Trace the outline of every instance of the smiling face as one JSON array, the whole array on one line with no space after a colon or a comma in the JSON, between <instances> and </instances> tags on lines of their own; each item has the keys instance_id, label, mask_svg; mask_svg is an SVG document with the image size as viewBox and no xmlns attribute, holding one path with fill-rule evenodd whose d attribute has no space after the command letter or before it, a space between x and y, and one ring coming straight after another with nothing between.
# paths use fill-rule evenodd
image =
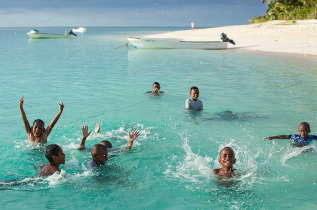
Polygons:
<instances>
[{"instance_id":1,"label":"smiling face","mask_svg":"<svg viewBox=\"0 0 317 210\"><path fill-rule=\"evenodd\" d=\"M34 122L34 123L32 127L32 132L35 137L41 137L42 133L43 135L44 129L44 124L41 122L38 121Z\"/></svg>"},{"instance_id":2,"label":"smiling face","mask_svg":"<svg viewBox=\"0 0 317 210\"><path fill-rule=\"evenodd\" d=\"M232 168L233 166L236 162L234 151L230 148L228 147L223 148L220 152L219 162L222 166L222 168Z\"/></svg>"},{"instance_id":3,"label":"smiling face","mask_svg":"<svg viewBox=\"0 0 317 210\"><path fill-rule=\"evenodd\" d=\"M308 134L311 132L310 127L309 125L302 123L301 123L298 128L298 131L301 137L306 140L308 138Z\"/></svg>"},{"instance_id":4,"label":"smiling face","mask_svg":"<svg viewBox=\"0 0 317 210\"><path fill-rule=\"evenodd\" d=\"M197 101L197 100L199 96L199 90L197 89L192 89L190 92L190 94L191 98L195 101Z\"/></svg>"}]
</instances>

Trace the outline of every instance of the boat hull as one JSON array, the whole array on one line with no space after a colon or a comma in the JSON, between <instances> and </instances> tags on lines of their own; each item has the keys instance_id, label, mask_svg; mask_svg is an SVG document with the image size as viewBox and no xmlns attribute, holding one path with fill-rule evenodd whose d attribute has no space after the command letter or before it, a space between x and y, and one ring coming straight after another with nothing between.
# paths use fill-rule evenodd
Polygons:
<instances>
[{"instance_id":1,"label":"boat hull","mask_svg":"<svg viewBox=\"0 0 317 210\"><path fill-rule=\"evenodd\" d=\"M128 40L135 48L148 49L200 49L217 50L226 49L228 44L228 42L215 41L184 41L176 39L162 39L140 38L135 38L130 37Z\"/></svg>"},{"instance_id":2,"label":"boat hull","mask_svg":"<svg viewBox=\"0 0 317 210\"><path fill-rule=\"evenodd\" d=\"M65 34L67 35L61 34L56 34L40 33L33 33L27 32L27 34L31 37L29 38L36 39L52 39L67 38L71 38L72 36L73 35Z\"/></svg>"},{"instance_id":3,"label":"boat hull","mask_svg":"<svg viewBox=\"0 0 317 210\"><path fill-rule=\"evenodd\" d=\"M76 28L72 29L72 31L78 33L82 33L87 32L87 29L85 28L79 27L81 28Z\"/></svg>"}]
</instances>

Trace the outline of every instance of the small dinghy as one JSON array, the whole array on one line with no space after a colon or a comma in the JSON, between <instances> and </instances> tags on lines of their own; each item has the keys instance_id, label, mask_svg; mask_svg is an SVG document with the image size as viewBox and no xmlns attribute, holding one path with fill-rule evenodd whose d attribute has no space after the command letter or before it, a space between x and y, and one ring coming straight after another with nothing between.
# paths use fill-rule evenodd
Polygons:
<instances>
[{"instance_id":1,"label":"small dinghy","mask_svg":"<svg viewBox=\"0 0 317 210\"><path fill-rule=\"evenodd\" d=\"M29 32L26 33L31 37L29 38L36 39L50 39L67 38L71 38L73 36L78 36L71 31L73 30L70 30L67 34L67 31L65 31L65 34L56 34L44 33L40 33L38 30L34 29Z\"/></svg>"},{"instance_id":2,"label":"small dinghy","mask_svg":"<svg viewBox=\"0 0 317 210\"><path fill-rule=\"evenodd\" d=\"M129 37L128 40L135 48L146 49L201 49L214 50L218 50L227 49L228 43L230 43L235 44L233 40L231 40L223 33L222 32L221 37L221 38L226 37L220 41L186 41L178 39L174 39L154 38L137 38Z\"/></svg>"}]
</instances>

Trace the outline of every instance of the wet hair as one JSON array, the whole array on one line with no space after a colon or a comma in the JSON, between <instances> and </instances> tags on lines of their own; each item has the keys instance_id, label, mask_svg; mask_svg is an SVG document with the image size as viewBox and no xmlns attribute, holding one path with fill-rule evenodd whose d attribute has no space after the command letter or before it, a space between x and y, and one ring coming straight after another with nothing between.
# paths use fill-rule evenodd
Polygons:
<instances>
[{"instance_id":1,"label":"wet hair","mask_svg":"<svg viewBox=\"0 0 317 210\"><path fill-rule=\"evenodd\" d=\"M45 150L45 157L49 160L47 161L52 162L53 160L53 156L58 156L59 151L60 147L59 145L55 144L51 144L47 146Z\"/></svg>"},{"instance_id":2,"label":"wet hair","mask_svg":"<svg viewBox=\"0 0 317 210\"><path fill-rule=\"evenodd\" d=\"M106 140L104 140L99 143L102 144L104 142L106 144L107 148L112 148L112 144L108 141Z\"/></svg>"},{"instance_id":3,"label":"wet hair","mask_svg":"<svg viewBox=\"0 0 317 210\"><path fill-rule=\"evenodd\" d=\"M310 131L310 124L306 122L302 122L298 125L301 126L299 125L304 125L306 128L307 126Z\"/></svg>"},{"instance_id":4,"label":"wet hair","mask_svg":"<svg viewBox=\"0 0 317 210\"><path fill-rule=\"evenodd\" d=\"M230 147L225 147L221 149L219 153L219 156L224 149L228 149L232 151L233 153L234 154L235 154L233 149Z\"/></svg>"},{"instance_id":5,"label":"wet hair","mask_svg":"<svg viewBox=\"0 0 317 210\"><path fill-rule=\"evenodd\" d=\"M92 147L91 151L91 155L93 156L97 155L103 150L107 150L107 147L101 144L96 144Z\"/></svg>"},{"instance_id":6,"label":"wet hair","mask_svg":"<svg viewBox=\"0 0 317 210\"><path fill-rule=\"evenodd\" d=\"M193 85L190 89L190 93L192 90L198 90L199 91L198 87L194 86Z\"/></svg>"},{"instance_id":7,"label":"wet hair","mask_svg":"<svg viewBox=\"0 0 317 210\"><path fill-rule=\"evenodd\" d=\"M45 131L45 125L44 121L40 119L36 119L33 123L32 128L31 126L31 130L33 130L33 127L36 122L39 122L43 124L43 134Z\"/></svg>"},{"instance_id":8,"label":"wet hair","mask_svg":"<svg viewBox=\"0 0 317 210\"><path fill-rule=\"evenodd\" d=\"M37 122L39 122L43 124L43 128L45 125L44 121L40 119L36 119L33 123L33 125Z\"/></svg>"},{"instance_id":9,"label":"wet hair","mask_svg":"<svg viewBox=\"0 0 317 210\"><path fill-rule=\"evenodd\" d=\"M159 82L154 82L153 85L154 87L155 84L159 86L160 88L160 86Z\"/></svg>"}]
</instances>

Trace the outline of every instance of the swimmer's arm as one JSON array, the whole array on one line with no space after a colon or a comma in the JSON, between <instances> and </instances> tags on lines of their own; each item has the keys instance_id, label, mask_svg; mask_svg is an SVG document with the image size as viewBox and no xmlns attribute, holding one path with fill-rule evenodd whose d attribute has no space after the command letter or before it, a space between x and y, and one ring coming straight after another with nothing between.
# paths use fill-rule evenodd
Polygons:
<instances>
[{"instance_id":1,"label":"swimmer's arm","mask_svg":"<svg viewBox=\"0 0 317 210\"><path fill-rule=\"evenodd\" d=\"M19 102L20 111L21 113L22 119L24 123L25 129L28 135L32 132L31 131L30 125L28 121L25 113L23 107L24 97L22 97Z\"/></svg>"},{"instance_id":2,"label":"swimmer's arm","mask_svg":"<svg viewBox=\"0 0 317 210\"><path fill-rule=\"evenodd\" d=\"M132 134L131 135L130 130L128 134L129 140L129 141L126 147L126 150L130 150L132 148L134 140L139 136L139 131L137 130L133 130Z\"/></svg>"},{"instance_id":3,"label":"swimmer's arm","mask_svg":"<svg viewBox=\"0 0 317 210\"><path fill-rule=\"evenodd\" d=\"M45 131L46 135L48 136L59 119L62 113L64 108L64 104L61 102L59 105L59 111L58 113L51 122L48 126Z\"/></svg>"},{"instance_id":4,"label":"swimmer's arm","mask_svg":"<svg viewBox=\"0 0 317 210\"><path fill-rule=\"evenodd\" d=\"M264 138L264 139L268 140L277 139L289 139L289 135L279 135L275 136L272 136Z\"/></svg>"},{"instance_id":5,"label":"swimmer's arm","mask_svg":"<svg viewBox=\"0 0 317 210\"><path fill-rule=\"evenodd\" d=\"M87 125L83 125L81 129L82 133L82 138L78 148L78 150L82 150L85 149L85 142L87 138L91 133L93 131L88 132L88 127Z\"/></svg>"},{"instance_id":6,"label":"swimmer's arm","mask_svg":"<svg viewBox=\"0 0 317 210\"><path fill-rule=\"evenodd\" d=\"M185 108L186 110L190 109L189 99L188 98L185 102Z\"/></svg>"}]
</instances>

